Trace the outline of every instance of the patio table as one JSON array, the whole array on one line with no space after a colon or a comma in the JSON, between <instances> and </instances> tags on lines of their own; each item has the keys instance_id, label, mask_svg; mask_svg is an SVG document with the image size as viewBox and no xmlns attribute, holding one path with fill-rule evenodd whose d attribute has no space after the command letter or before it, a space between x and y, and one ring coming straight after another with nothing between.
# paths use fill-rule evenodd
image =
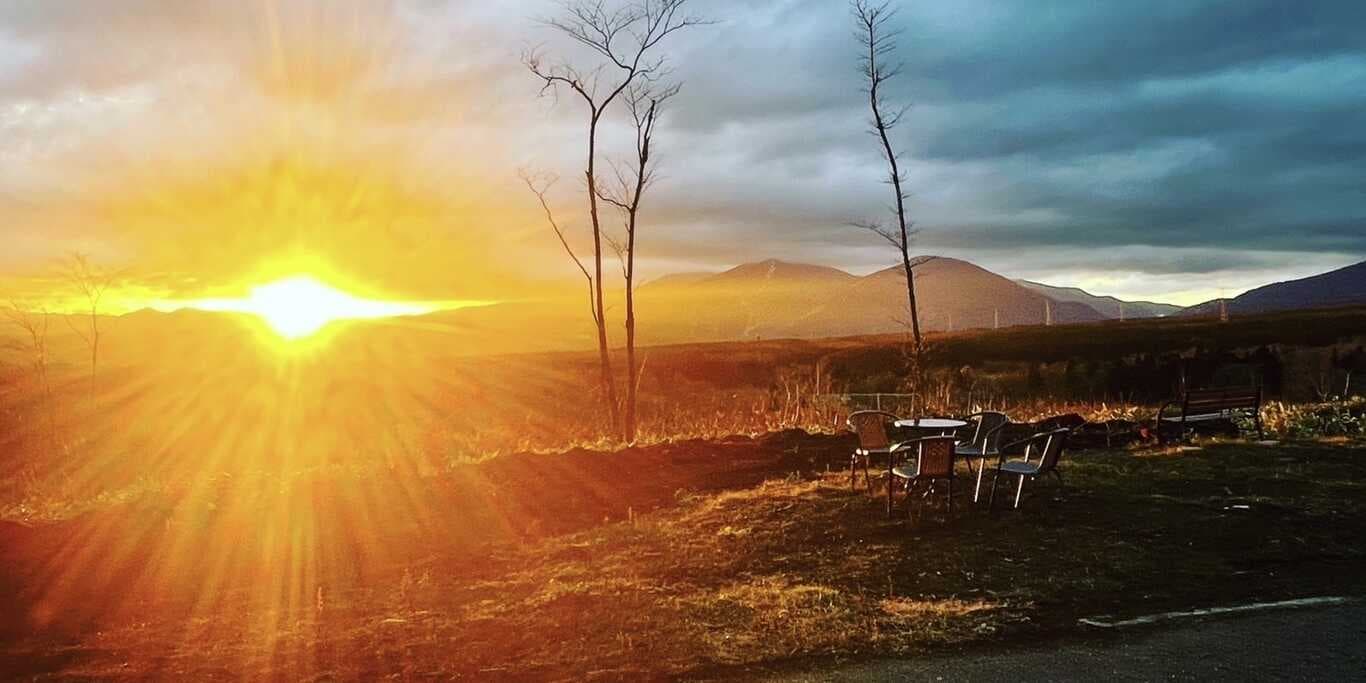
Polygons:
<instances>
[{"instance_id":1,"label":"patio table","mask_svg":"<svg viewBox=\"0 0 1366 683\"><path fill-rule=\"evenodd\" d=\"M911 418L896 420L894 423L896 427L932 431L949 432L967 426L967 421L949 418Z\"/></svg>"}]
</instances>

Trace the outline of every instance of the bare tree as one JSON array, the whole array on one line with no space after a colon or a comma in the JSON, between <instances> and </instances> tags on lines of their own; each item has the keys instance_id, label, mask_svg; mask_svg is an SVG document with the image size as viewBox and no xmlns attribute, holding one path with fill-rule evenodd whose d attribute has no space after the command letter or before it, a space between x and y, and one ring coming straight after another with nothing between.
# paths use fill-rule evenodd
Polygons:
<instances>
[{"instance_id":1,"label":"bare tree","mask_svg":"<svg viewBox=\"0 0 1366 683\"><path fill-rule=\"evenodd\" d=\"M13 343L11 347L28 355L30 368L39 383L47 415L50 435L55 437L56 428L55 407L52 401L52 390L49 371L48 335L50 327L51 312L44 305L28 305L12 300L3 312L4 316L24 333L22 339Z\"/></svg>"},{"instance_id":2,"label":"bare tree","mask_svg":"<svg viewBox=\"0 0 1366 683\"><path fill-rule=\"evenodd\" d=\"M91 264L88 257L84 254L72 252L63 264L63 276L75 289L78 295L83 301L83 313L78 317L68 316L64 318L72 329L86 344L90 354L90 397L93 404L95 399L101 337L100 320L100 307L104 296L113 280L113 274Z\"/></svg>"},{"instance_id":3,"label":"bare tree","mask_svg":"<svg viewBox=\"0 0 1366 683\"><path fill-rule=\"evenodd\" d=\"M587 110L587 150L585 176L593 241L592 274L594 321L597 328L603 392L608 406L613 432L619 427L618 404L609 351L603 290L603 237L598 202L600 196L596 169L598 133L605 111L634 83L655 81L667 73L665 57L650 54L666 37L685 28L706 23L684 12L688 0L642 0L609 10L602 0L570 0L564 4L564 16L546 23L603 61L586 71L565 61L547 63L539 51L531 51L523 56L524 65L543 83L542 93L567 89L583 101Z\"/></svg>"},{"instance_id":4,"label":"bare tree","mask_svg":"<svg viewBox=\"0 0 1366 683\"><path fill-rule=\"evenodd\" d=\"M621 261L625 292L625 307L626 356L628 372L624 438L628 443L635 441L637 429L637 398L640 368L636 360L636 323L634 297L636 241L639 211L645 191L653 184L655 163L651 160L651 147L655 130L663 104L679 92L680 84L655 89L632 86L625 97L635 128L635 154L626 170L616 166L616 188L609 190L600 190L600 198L613 205L621 212L624 225L623 239L607 238Z\"/></svg>"},{"instance_id":5,"label":"bare tree","mask_svg":"<svg viewBox=\"0 0 1366 683\"><path fill-rule=\"evenodd\" d=\"M902 106L891 111L885 95L884 86L903 71L903 64L893 61L900 32L888 26L896 14L889 2L875 3L865 0L852 0L851 7L857 29L856 35L863 49L861 69L867 88L868 101L871 111L870 132L879 140L881 153L889 168L887 183L893 188L895 203L892 211L895 224L889 227L880 221L861 221L853 225L875 232L899 250L906 276L910 323L916 357L924 350L919 320L913 269L924 260L913 261L908 250L914 233L913 226L906 216L906 202L909 197L903 186L905 178L899 162L900 156L894 149L889 135L901 122L909 106Z\"/></svg>"},{"instance_id":6,"label":"bare tree","mask_svg":"<svg viewBox=\"0 0 1366 683\"><path fill-rule=\"evenodd\" d=\"M49 310L43 306L26 305L13 300L3 311L4 316L24 333L23 339L12 344L13 348L28 354L30 367L39 381L45 397L51 396L51 388L48 376L48 362L49 358L47 342L51 316Z\"/></svg>"}]
</instances>

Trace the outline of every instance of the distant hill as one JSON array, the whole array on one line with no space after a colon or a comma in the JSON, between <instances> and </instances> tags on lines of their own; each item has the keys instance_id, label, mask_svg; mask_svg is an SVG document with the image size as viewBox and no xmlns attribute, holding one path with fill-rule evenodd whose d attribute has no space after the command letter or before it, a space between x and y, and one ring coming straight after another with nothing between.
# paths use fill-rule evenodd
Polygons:
<instances>
[{"instance_id":1,"label":"distant hill","mask_svg":"<svg viewBox=\"0 0 1366 683\"><path fill-rule=\"evenodd\" d=\"M652 317L651 329L642 328L642 334L657 342L793 337L806 338L898 332L907 329L909 319L904 272L900 265L860 277L835 268L768 260L743 265L709 277L659 280L640 290L638 302L642 315ZM934 257L915 268L921 329L934 331L1044 323L1050 314L1056 323L1097 321L1106 317L1083 303L1055 300L980 267L962 260Z\"/></svg>"},{"instance_id":2,"label":"distant hill","mask_svg":"<svg viewBox=\"0 0 1366 683\"><path fill-rule=\"evenodd\" d=\"M1252 314L1278 311L1360 304L1366 303L1366 261L1322 274L1301 279L1274 283L1253 289L1228 300L1228 310L1230 314ZM1182 311L1182 315L1217 315L1219 310L1219 299L1192 306Z\"/></svg>"},{"instance_id":3,"label":"distant hill","mask_svg":"<svg viewBox=\"0 0 1366 683\"><path fill-rule=\"evenodd\" d=\"M937 331L1044 324L1050 315L1053 323L1087 322L1104 319L1098 312L1082 304L1056 301L1019 285L1009 279L968 262L950 258L936 257L925 261L915 268L918 308L923 329ZM865 276L856 287L856 298L863 302L874 302L884 310L883 318L894 316L903 321L908 311L904 270L900 265Z\"/></svg>"},{"instance_id":4,"label":"distant hill","mask_svg":"<svg viewBox=\"0 0 1366 683\"><path fill-rule=\"evenodd\" d=\"M723 272L700 278L662 278L639 290L637 299L640 315L651 316L654 329L640 328L641 337L655 343L785 337L837 336L843 322L832 320L827 311L833 297L859 279L840 269L768 259L760 262L744 264Z\"/></svg>"},{"instance_id":5,"label":"distant hill","mask_svg":"<svg viewBox=\"0 0 1366 683\"><path fill-rule=\"evenodd\" d=\"M1079 288L1054 286L1018 278L1015 282L1060 302L1069 302L1085 304L1108 318L1115 319L1124 318L1129 319L1163 317L1175 314L1184 309L1176 305L1144 301L1125 301L1112 296L1097 296Z\"/></svg>"}]
</instances>

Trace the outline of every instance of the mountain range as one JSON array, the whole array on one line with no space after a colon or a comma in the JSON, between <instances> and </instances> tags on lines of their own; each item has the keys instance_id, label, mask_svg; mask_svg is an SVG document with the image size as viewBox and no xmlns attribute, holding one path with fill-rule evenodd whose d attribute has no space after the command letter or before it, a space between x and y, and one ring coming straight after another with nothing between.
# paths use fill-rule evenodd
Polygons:
<instances>
[{"instance_id":1,"label":"mountain range","mask_svg":"<svg viewBox=\"0 0 1366 683\"><path fill-rule=\"evenodd\" d=\"M1059 287L1021 279L1014 281L1021 285L1034 290L1056 301L1067 301L1084 304L1094 309L1106 318L1115 319L1126 319L1163 317L1175 314L1183 310L1181 306L1170 304L1145 301L1125 301L1112 296L1097 296L1076 287Z\"/></svg>"},{"instance_id":2,"label":"mountain range","mask_svg":"<svg viewBox=\"0 0 1366 683\"><path fill-rule=\"evenodd\" d=\"M642 330L643 337L657 343L664 342L767 338L811 338L906 331L909 320L904 269L899 265L860 277L832 267L768 260L739 266L720 273L683 273L660 278L638 289L640 315L651 319L651 331ZM1081 289L1007 278L965 261L944 257L919 257L915 272L920 325L925 331L951 331L963 329L1218 314L1217 300L1188 308L1149 301L1125 301L1109 296L1098 296ZM1325 274L1256 288L1227 302L1230 314L1249 314L1327 306L1366 304L1366 261Z\"/></svg>"},{"instance_id":3,"label":"mountain range","mask_svg":"<svg viewBox=\"0 0 1366 683\"><path fill-rule=\"evenodd\" d=\"M754 339L816 338L905 332L909 323L905 277L901 265L859 276L835 268L770 259L741 265L721 273L683 273L666 276L640 286L637 292L638 340L644 345ZM1010 279L960 259L928 256L914 269L921 330L936 332L1029 325L1100 322L1105 320L1218 314L1218 300L1183 309L1173 305L1096 296L1081 289ZM586 299L562 295L373 322L371 338L403 348L424 339L453 353L509 353L588 349L596 344ZM1366 266L1366 262L1317 276L1259 287L1226 302L1231 315L1325 306L1366 304ZM126 315L127 324L162 333L170 329L155 321L165 315L150 313ZM609 305L611 339L620 344L621 301L619 291ZM199 325L192 320L219 314L174 315L190 328Z\"/></svg>"},{"instance_id":4,"label":"mountain range","mask_svg":"<svg viewBox=\"0 0 1366 683\"><path fill-rule=\"evenodd\" d=\"M834 268L769 259L707 276L688 275L662 278L639 288L638 301L644 316L655 312L655 334L673 340L691 341L790 337L805 338L898 332L907 329L909 317L904 269L899 265L860 277ZM1035 324L1100 321L1108 317L1082 302L1052 297L967 262L949 258L927 258L915 268L920 324L923 330L936 331ZM666 311L688 311L686 316L657 315Z\"/></svg>"}]
</instances>

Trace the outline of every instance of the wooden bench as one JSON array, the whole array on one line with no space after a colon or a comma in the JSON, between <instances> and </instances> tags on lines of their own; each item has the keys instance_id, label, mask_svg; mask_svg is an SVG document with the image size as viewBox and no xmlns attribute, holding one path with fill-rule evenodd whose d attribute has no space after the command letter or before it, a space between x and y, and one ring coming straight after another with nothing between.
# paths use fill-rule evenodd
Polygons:
<instances>
[{"instance_id":1,"label":"wooden bench","mask_svg":"<svg viewBox=\"0 0 1366 683\"><path fill-rule=\"evenodd\" d=\"M1165 442L1164 428L1175 427L1177 441L1184 437L1187 424L1232 418L1240 414L1250 413L1256 427L1260 439L1263 435L1260 409L1262 398L1261 386L1251 387L1231 387L1191 390L1185 392L1181 399L1169 401L1161 406L1157 416L1157 434L1160 441ZM1179 413L1167 414L1168 408L1180 407Z\"/></svg>"}]
</instances>

